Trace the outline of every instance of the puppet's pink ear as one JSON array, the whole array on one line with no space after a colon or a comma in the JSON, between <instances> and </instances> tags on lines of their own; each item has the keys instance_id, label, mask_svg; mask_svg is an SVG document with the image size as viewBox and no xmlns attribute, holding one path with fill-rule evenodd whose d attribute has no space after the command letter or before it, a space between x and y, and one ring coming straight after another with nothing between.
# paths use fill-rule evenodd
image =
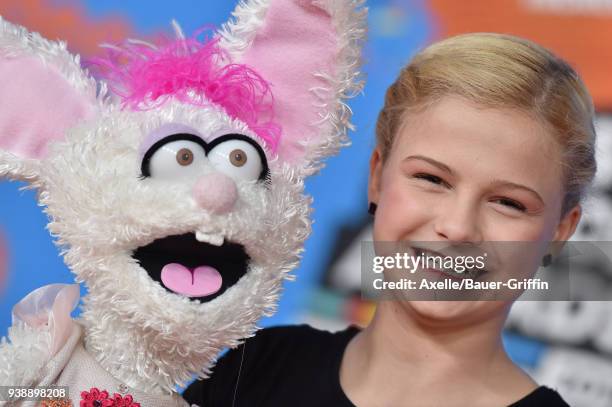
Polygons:
<instances>
[{"instance_id":1,"label":"puppet's pink ear","mask_svg":"<svg viewBox=\"0 0 612 407\"><path fill-rule=\"evenodd\" d=\"M241 4L234 12L234 19L220 30L221 44L229 53L234 63L246 63L270 83L274 100L274 119L282 128L282 135L277 149L280 160L298 166L309 175L320 167L321 159L337 152L339 147L348 143L346 132L351 127L350 118L351 112L344 100L358 93L363 85L359 74L361 50L365 35L365 23L366 11L359 0L250 0Z\"/></svg>"},{"instance_id":2,"label":"puppet's pink ear","mask_svg":"<svg viewBox=\"0 0 612 407\"><path fill-rule=\"evenodd\" d=\"M96 84L80 67L78 56L71 55L66 49L65 43L48 41L36 33L31 33L22 27L10 23L0 18L0 177L5 176L17 179L32 179L37 175L32 173L35 163L46 155L49 143L64 138L67 130L82 120L91 116L97 107Z\"/></svg>"}]
</instances>

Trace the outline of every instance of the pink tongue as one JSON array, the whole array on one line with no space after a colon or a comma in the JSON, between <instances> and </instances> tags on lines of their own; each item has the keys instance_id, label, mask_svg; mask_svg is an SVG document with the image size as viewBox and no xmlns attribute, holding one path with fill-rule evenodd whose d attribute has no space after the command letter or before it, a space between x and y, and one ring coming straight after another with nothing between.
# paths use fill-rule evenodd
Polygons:
<instances>
[{"instance_id":1,"label":"pink tongue","mask_svg":"<svg viewBox=\"0 0 612 407\"><path fill-rule=\"evenodd\" d=\"M200 297L210 295L215 293L221 288L222 282L222 278L219 272L215 268L208 266L200 266L192 270L180 264L174 263L163 266L161 273L161 279L164 285L171 290L177 293L192 297Z\"/></svg>"}]
</instances>

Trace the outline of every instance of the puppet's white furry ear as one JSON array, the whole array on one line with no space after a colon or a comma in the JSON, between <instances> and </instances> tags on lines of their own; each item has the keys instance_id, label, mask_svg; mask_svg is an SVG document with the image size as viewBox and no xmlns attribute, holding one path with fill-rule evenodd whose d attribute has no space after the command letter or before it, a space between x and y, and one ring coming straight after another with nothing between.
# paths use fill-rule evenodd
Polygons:
<instances>
[{"instance_id":1,"label":"puppet's white furry ear","mask_svg":"<svg viewBox=\"0 0 612 407\"><path fill-rule=\"evenodd\" d=\"M99 107L96 82L80 67L79 57L71 54L67 51L65 43L46 40L37 33L30 33L24 28L10 23L0 17L0 177L7 177L14 179L32 180L36 178L39 160L45 157L49 143L63 139L67 130L82 120L93 116Z\"/></svg>"},{"instance_id":2,"label":"puppet's white furry ear","mask_svg":"<svg viewBox=\"0 0 612 407\"><path fill-rule=\"evenodd\" d=\"M228 51L233 62L247 64L270 83L274 101L275 121L282 127L282 135L277 148L279 159L296 166L307 176L319 170L322 158L336 153L341 146L348 144L347 130L352 128L350 122L351 110L345 103L346 99L360 92L363 85L360 71L361 53L366 31L366 9L362 6L363 0L249 0L241 3L233 13L234 19L226 24L219 33L221 47Z\"/></svg>"}]
</instances>

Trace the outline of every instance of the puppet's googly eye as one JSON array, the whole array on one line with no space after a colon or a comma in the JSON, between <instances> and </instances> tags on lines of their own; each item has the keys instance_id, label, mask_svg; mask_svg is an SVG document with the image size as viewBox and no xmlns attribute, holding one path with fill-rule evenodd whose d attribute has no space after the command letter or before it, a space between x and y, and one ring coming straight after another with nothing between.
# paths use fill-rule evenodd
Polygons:
<instances>
[{"instance_id":1,"label":"puppet's googly eye","mask_svg":"<svg viewBox=\"0 0 612 407\"><path fill-rule=\"evenodd\" d=\"M261 154L252 143L241 139L228 139L215 145L209 152L208 157L212 165L219 171L237 180L255 180L260 179L264 170L264 163Z\"/></svg>"},{"instance_id":2,"label":"puppet's googly eye","mask_svg":"<svg viewBox=\"0 0 612 407\"><path fill-rule=\"evenodd\" d=\"M183 148L177 152L176 157L177 163L182 166L187 166L193 163L194 157L194 152L187 148Z\"/></svg>"},{"instance_id":3,"label":"puppet's googly eye","mask_svg":"<svg viewBox=\"0 0 612 407\"><path fill-rule=\"evenodd\" d=\"M173 179L179 177L197 177L201 172L201 166L205 159L206 153L202 146L192 141L184 140L178 140L163 144L151 155L148 165L148 169L151 177L161 179Z\"/></svg>"}]
</instances>

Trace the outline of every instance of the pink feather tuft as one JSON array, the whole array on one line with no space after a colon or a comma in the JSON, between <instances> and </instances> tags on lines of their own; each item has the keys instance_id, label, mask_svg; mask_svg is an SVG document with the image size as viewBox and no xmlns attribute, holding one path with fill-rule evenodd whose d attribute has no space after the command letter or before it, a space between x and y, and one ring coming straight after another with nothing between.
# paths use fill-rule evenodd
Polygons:
<instances>
[{"instance_id":1,"label":"pink feather tuft","mask_svg":"<svg viewBox=\"0 0 612 407\"><path fill-rule=\"evenodd\" d=\"M273 154L278 146L281 131L280 126L273 122L273 98L269 83L251 68L243 64L225 63L230 60L226 52L218 46L218 39L199 41L197 35L191 38L181 38L174 40L165 40L160 46L128 40L121 45L108 48L107 57L91 59L87 65L94 68L95 74L108 82L110 89L121 98L123 107L135 110L155 109L172 96L185 103L201 105L211 102L222 107L228 115L245 123L264 141Z\"/></svg>"}]
</instances>

